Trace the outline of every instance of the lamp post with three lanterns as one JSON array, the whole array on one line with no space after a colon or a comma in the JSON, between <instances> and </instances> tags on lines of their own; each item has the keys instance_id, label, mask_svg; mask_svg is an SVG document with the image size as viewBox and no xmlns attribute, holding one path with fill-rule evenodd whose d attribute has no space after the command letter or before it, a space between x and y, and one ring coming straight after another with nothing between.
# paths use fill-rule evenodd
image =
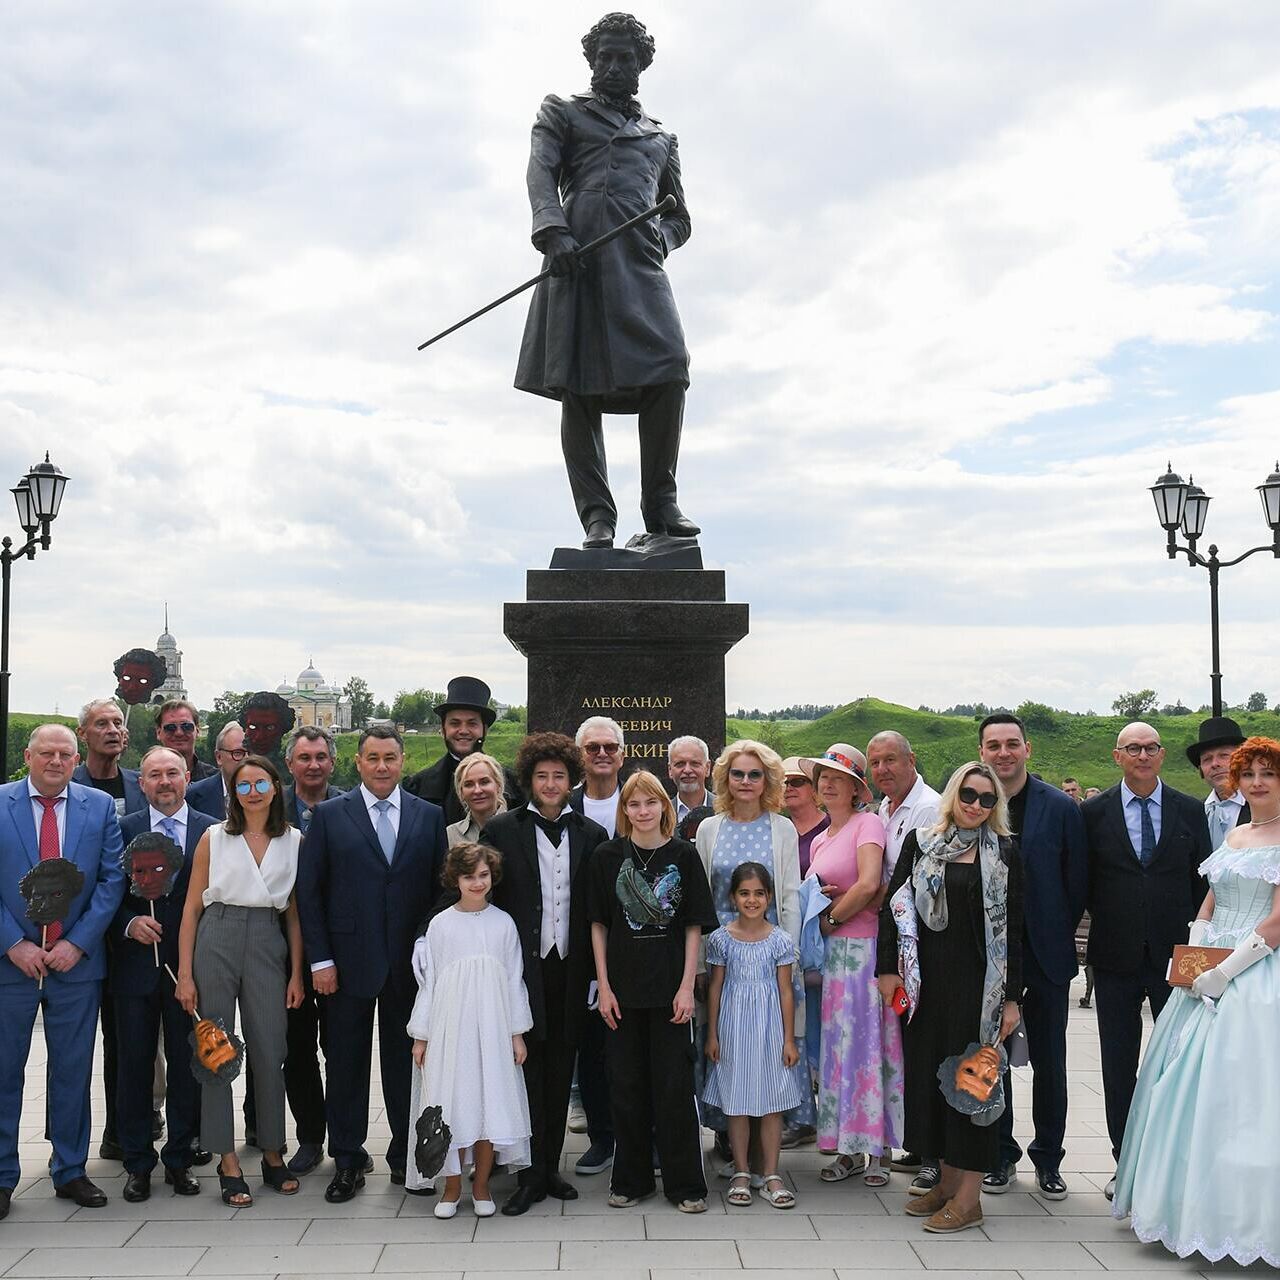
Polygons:
<instances>
[{"instance_id":1,"label":"lamp post with three lanterns","mask_svg":"<svg viewBox=\"0 0 1280 1280\"><path fill-rule=\"evenodd\" d=\"M1210 544L1207 559L1196 550L1196 543L1203 534L1211 498L1190 478L1185 483L1168 464L1167 472L1150 488L1160 524L1167 531L1167 552L1169 560L1175 559L1179 553L1186 555L1190 565L1204 567L1209 573L1210 594L1212 661L1212 715L1219 718L1223 713L1221 686L1219 608L1218 582L1220 570L1240 563L1256 553L1269 551L1280 560L1280 460L1275 470L1258 488L1266 522L1272 532L1273 542L1252 548L1229 560L1220 560L1217 545ZM1180 528L1186 540L1186 545L1179 545L1176 535Z\"/></svg>"},{"instance_id":2,"label":"lamp post with three lanterns","mask_svg":"<svg viewBox=\"0 0 1280 1280\"><path fill-rule=\"evenodd\" d=\"M20 524L26 536L26 543L14 551L11 539L6 535L0 543L0 573L3 577L0 595L0 783L8 780L8 733L10 682L9 660L10 584L12 564L24 556L34 560L37 548L48 550L51 544L51 523L57 516L68 477L50 461L47 451L44 461L33 466L12 490L18 510Z\"/></svg>"}]
</instances>

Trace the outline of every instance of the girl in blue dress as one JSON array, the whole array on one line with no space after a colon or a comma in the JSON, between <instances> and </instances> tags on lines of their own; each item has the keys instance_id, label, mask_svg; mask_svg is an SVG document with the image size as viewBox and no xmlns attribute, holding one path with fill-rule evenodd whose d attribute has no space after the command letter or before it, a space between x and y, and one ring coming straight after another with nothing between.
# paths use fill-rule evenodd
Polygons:
<instances>
[{"instance_id":1,"label":"girl in blue dress","mask_svg":"<svg viewBox=\"0 0 1280 1280\"><path fill-rule=\"evenodd\" d=\"M770 924L766 916L774 892L769 870L757 862L745 862L735 867L730 880L730 897L737 910L737 919L713 932L707 942L706 961L709 971L707 1056L712 1064L703 1092L704 1101L717 1107L726 1115L735 1168L727 1198L731 1206L751 1204L751 1176L748 1165L751 1117L759 1117L764 1176L759 1194L777 1209L791 1209L797 1201L778 1173L783 1114L798 1105L802 1094L794 1070L800 1055L793 1033L794 1003L791 981L795 947L788 933Z\"/></svg>"},{"instance_id":2,"label":"girl in blue dress","mask_svg":"<svg viewBox=\"0 0 1280 1280\"><path fill-rule=\"evenodd\" d=\"M1280 1164L1275 1149L1280 1127L1280 1092L1274 1077L1280 1058L1280 963L1274 951L1280 943L1280 741L1252 736L1232 756L1230 782L1250 805L1251 823L1236 827L1200 868L1211 888L1191 929L1190 944L1232 949L1229 957L1196 978L1190 990L1175 989L1156 1024L1140 1071L1117 1170L1113 1210L1115 1217L1130 1216L1134 1233L1145 1242L1158 1241L1181 1258L1196 1252L1215 1262L1228 1255L1241 1266L1260 1260L1280 1268Z\"/></svg>"}]
</instances>

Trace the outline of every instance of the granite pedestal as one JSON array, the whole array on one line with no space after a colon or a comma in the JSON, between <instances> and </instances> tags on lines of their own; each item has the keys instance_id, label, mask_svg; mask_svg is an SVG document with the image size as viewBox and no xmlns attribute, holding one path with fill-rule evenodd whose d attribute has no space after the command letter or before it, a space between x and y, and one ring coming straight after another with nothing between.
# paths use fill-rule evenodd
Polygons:
<instances>
[{"instance_id":1,"label":"granite pedestal","mask_svg":"<svg viewBox=\"0 0 1280 1280\"><path fill-rule=\"evenodd\" d=\"M609 716L623 727L628 757L665 777L666 745L677 735L693 734L707 741L713 760L724 745L725 701L724 654L748 632L748 604L725 602L724 571L696 569L620 569L570 568L527 571L527 601L504 605L504 633L528 661L528 724L531 732L553 730L571 735L591 715Z\"/></svg>"}]
</instances>

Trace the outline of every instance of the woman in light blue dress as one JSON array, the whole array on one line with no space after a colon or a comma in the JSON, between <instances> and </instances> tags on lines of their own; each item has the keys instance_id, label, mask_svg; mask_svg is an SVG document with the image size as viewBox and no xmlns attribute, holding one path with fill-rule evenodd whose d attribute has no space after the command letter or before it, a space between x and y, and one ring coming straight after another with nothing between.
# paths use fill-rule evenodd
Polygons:
<instances>
[{"instance_id":1,"label":"woman in light blue dress","mask_svg":"<svg viewBox=\"0 0 1280 1280\"><path fill-rule=\"evenodd\" d=\"M1231 956L1198 977L1190 990L1175 989L1155 1027L1140 1071L1117 1170L1113 1214L1130 1217L1134 1233L1145 1242L1158 1241L1181 1258L1197 1252L1214 1262L1227 1256L1243 1266L1260 1259L1280 1268L1280 1090L1275 1079L1280 1063L1280 912L1280 742L1254 736L1231 757L1231 781L1249 804L1253 821L1236 828L1200 868L1211 888L1191 932L1191 944L1231 948Z\"/></svg>"}]
</instances>

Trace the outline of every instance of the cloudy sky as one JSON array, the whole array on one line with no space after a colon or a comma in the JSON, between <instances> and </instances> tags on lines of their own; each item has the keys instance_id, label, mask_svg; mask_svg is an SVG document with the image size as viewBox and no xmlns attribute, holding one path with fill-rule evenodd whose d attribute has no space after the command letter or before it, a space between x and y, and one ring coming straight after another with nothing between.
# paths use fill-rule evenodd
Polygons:
<instances>
[{"instance_id":1,"label":"cloudy sky","mask_svg":"<svg viewBox=\"0 0 1280 1280\"><path fill-rule=\"evenodd\" d=\"M1146 686L1196 705L1209 699L1206 575L1166 560L1147 489L1170 459L1215 496L1208 529L1229 555L1267 538L1255 492L1279 452L1280 28L1272 3L779 4L774 0L650 0L640 11L659 47L640 89L646 108L679 134L693 237L668 263L694 361L681 464L681 502L704 525L703 554L752 610L752 633L728 657L729 706L880 696L910 704L1037 699L1073 709L1106 709L1120 690ZM501 635L502 601L523 599L524 571L580 538L562 469L556 405L511 389L525 306L516 301L421 356L416 343L535 271L524 178L529 126L541 96L586 86L578 38L603 10L599 3L100 2L7 4L0 61L0 472L7 488L44 449L72 478L50 552L14 568L13 705L21 710L67 709L111 687L111 659L160 632L165 598L195 698L290 680L311 656L330 680L361 673L383 697L467 670L487 677L501 700L524 700L524 662ZM1258 688L1280 701L1276 633L1280 564L1261 555L1223 577L1225 695L1234 702ZM638 528L634 420L611 419L609 441L625 536Z\"/></svg>"}]
</instances>

